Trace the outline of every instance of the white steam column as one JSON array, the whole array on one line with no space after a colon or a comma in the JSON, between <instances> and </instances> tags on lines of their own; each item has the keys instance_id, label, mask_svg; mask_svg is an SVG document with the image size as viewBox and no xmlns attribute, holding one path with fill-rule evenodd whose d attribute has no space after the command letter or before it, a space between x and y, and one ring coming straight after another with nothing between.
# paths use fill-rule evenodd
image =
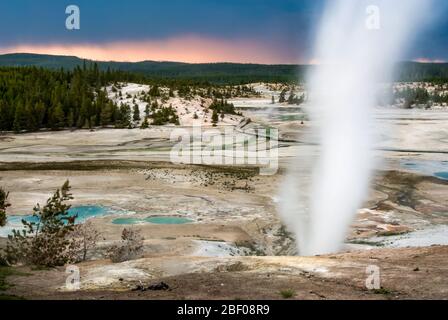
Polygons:
<instances>
[{"instance_id":1,"label":"white steam column","mask_svg":"<svg viewBox=\"0 0 448 320\"><path fill-rule=\"evenodd\" d=\"M315 43L315 58L319 63L308 76L308 85L310 93L310 110L313 126L313 136L317 137L320 147L317 159L298 157L283 188L281 196L281 211L283 219L297 236L299 255L311 255L337 252L341 247L357 211L362 205L369 189L369 183L374 166L373 153L375 132L372 110L375 105L376 92L380 82L391 80L394 63L402 59L404 51L422 25L430 6L428 0L396 0L374 1L352 0L331 0L327 3ZM306 184L301 181L304 170L313 171L312 180Z\"/></svg>"}]
</instances>

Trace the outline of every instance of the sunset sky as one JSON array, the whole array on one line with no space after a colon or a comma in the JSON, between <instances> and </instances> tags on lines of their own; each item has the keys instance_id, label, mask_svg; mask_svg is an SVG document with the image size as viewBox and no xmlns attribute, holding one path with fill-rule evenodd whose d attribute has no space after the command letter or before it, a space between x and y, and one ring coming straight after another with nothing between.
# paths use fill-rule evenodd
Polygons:
<instances>
[{"instance_id":1,"label":"sunset sky","mask_svg":"<svg viewBox=\"0 0 448 320\"><path fill-rule=\"evenodd\" d=\"M320 18L325 0L131 0L127 1L105 0L75 0L71 1L39 0L6 0L0 2L0 53L25 52L72 55L98 60L133 61L154 60L194 62L228 62L277 63L309 63L313 61L311 49L313 45L312 39ZM406 59L426 62L435 61L440 62L448 60L448 22L443 13L447 12L447 0L435 0L438 9L428 20L435 21L417 40L413 49ZM70 4L79 5L81 12L81 30L70 31L65 28L65 8Z\"/></svg>"}]
</instances>

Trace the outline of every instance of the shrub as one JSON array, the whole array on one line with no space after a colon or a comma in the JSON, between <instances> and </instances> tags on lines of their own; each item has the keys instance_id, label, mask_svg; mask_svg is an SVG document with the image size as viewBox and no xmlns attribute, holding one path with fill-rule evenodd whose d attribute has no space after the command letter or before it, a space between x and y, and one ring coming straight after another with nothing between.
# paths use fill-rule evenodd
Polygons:
<instances>
[{"instance_id":1,"label":"shrub","mask_svg":"<svg viewBox=\"0 0 448 320\"><path fill-rule=\"evenodd\" d=\"M0 227L1 227L5 226L7 221L6 210L10 205L7 200L9 194L1 188L0 189ZM8 264L5 257L4 258L1 252L0 255L0 266L7 266Z\"/></svg>"},{"instance_id":2,"label":"shrub","mask_svg":"<svg viewBox=\"0 0 448 320\"><path fill-rule=\"evenodd\" d=\"M140 128L143 129L147 129L149 127L148 118L149 117L145 117L142 123Z\"/></svg>"},{"instance_id":3,"label":"shrub","mask_svg":"<svg viewBox=\"0 0 448 320\"><path fill-rule=\"evenodd\" d=\"M6 259L7 258L3 256L1 252L0 255L0 267L4 266L8 266L9 265Z\"/></svg>"},{"instance_id":4,"label":"shrub","mask_svg":"<svg viewBox=\"0 0 448 320\"><path fill-rule=\"evenodd\" d=\"M1 188L0 189L0 227L6 226L5 225L7 221L6 210L10 205L7 200L9 193L8 193Z\"/></svg>"},{"instance_id":5,"label":"shrub","mask_svg":"<svg viewBox=\"0 0 448 320\"><path fill-rule=\"evenodd\" d=\"M49 200L43 208L38 204L34 209L33 217L37 218L37 222L29 222L22 220L24 227L22 231L13 230L13 235L8 236L8 242L6 250L6 258L9 263L22 263L32 265L50 267L65 265L76 261L76 255L79 250L77 241L70 236L74 229L75 221L76 217L67 216L70 205L65 204L66 201L73 199L72 195L69 193L70 189L69 181L66 181L60 190L59 188Z\"/></svg>"},{"instance_id":6,"label":"shrub","mask_svg":"<svg viewBox=\"0 0 448 320\"><path fill-rule=\"evenodd\" d=\"M223 114L238 114L235 109L234 105L230 103L223 99L219 100L215 99L209 108L212 110L217 110L215 111L219 114L225 113Z\"/></svg>"},{"instance_id":7,"label":"shrub","mask_svg":"<svg viewBox=\"0 0 448 320\"><path fill-rule=\"evenodd\" d=\"M114 245L109 249L107 254L113 263L117 263L132 260L138 258L142 254L143 250L143 245L144 239L139 230L124 229L122 232L121 241L120 245Z\"/></svg>"},{"instance_id":8,"label":"shrub","mask_svg":"<svg viewBox=\"0 0 448 320\"><path fill-rule=\"evenodd\" d=\"M289 299L294 297L296 294L294 290L290 289L288 289L280 291L281 296L285 299Z\"/></svg>"},{"instance_id":9,"label":"shrub","mask_svg":"<svg viewBox=\"0 0 448 320\"><path fill-rule=\"evenodd\" d=\"M179 125L179 119L176 113L176 110L171 106L167 107L163 107L153 112L152 116L153 120L153 125L159 126L164 125L168 123L172 124Z\"/></svg>"}]
</instances>

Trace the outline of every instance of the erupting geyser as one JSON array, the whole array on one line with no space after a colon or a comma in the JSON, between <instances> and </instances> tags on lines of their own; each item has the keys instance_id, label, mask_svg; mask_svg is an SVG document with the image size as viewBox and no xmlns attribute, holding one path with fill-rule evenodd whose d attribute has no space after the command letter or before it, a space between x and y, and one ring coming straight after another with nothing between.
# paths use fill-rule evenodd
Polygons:
<instances>
[{"instance_id":1,"label":"erupting geyser","mask_svg":"<svg viewBox=\"0 0 448 320\"><path fill-rule=\"evenodd\" d=\"M319 63L310 73L308 79L309 98L310 104L309 109L314 129L313 136L319 140L320 151L317 157L299 155L283 188L281 196L281 212L285 222L296 235L300 255L309 255L331 253L340 250L346 236L349 226L367 194L372 171L374 170L373 151L375 136L372 109L375 105L375 101L378 84L392 79L393 64L403 58L402 54L416 33L422 26L423 18L427 18L430 0L395 0L373 1L351 0L329 0L316 39L314 56ZM302 181L305 172L312 170L313 174L310 182Z\"/></svg>"}]
</instances>

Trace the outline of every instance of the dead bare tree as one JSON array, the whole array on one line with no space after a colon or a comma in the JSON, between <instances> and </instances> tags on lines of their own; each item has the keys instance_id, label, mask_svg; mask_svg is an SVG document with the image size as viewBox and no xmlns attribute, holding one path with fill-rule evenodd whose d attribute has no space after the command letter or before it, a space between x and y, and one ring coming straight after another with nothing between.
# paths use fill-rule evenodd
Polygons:
<instances>
[{"instance_id":1,"label":"dead bare tree","mask_svg":"<svg viewBox=\"0 0 448 320\"><path fill-rule=\"evenodd\" d=\"M99 240L100 240L102 236L100 232L96 230L91 221L88 221L83 224L76 225L73 234L73 238L77 240L79 244L79 261L87 261L87 256L89 251L95 249Z\"/></svg>"},{"instance_id":2,"label":"dead bare tree","mask_svg":"<svg viewBox=\"0 0 448 320\"><path fill-rule=\"evenodd\" d=\"M140 230L124 229L122 233L121 240L122 238L120 245L115 245L110 248L107 253L112 262L117 263L131 260L135 259L141 255L143 251L143 247L144 239L141 234Z\"/></svg>"}]
</instances>

